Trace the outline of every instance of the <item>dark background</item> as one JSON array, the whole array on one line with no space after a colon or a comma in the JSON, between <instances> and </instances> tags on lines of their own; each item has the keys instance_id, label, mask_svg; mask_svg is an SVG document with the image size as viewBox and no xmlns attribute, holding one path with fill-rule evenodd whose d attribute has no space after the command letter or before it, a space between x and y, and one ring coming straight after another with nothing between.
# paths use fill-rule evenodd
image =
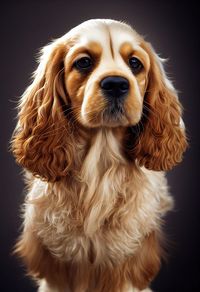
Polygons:
<instances>
[{"instance_id":1,"label":"dark background","mask_svg":"<svg viewBox=\"0 0 200 292\"><path fill-rule=\"evenodd\" d=\"M170 57L166 68L173 80L176 88L180 91L179 96L185 110L184 117L190 142L190 147L185 155L184 161L168 174L169 183L176 202L175 210L167 216L165 228L170 242L168 263L164 264L158 276L152 286L156 292L193 292L200 291L197 287L200 278L199 257L198 259L199 243L198 239L199 233L198 219L199 215L199 146L199 90L200 80L199 71L198 22L198 8L190 1L184 2L166 1L119 1L115 0L81 1L60 1L46 0L8 2L1 4L0 28L2 31L0 35L1 44L0 58L1 62L0 71L1 76L0 89L1 146L0 155L1 162L0 229L0 273L1 277L0 286L1 291L28 292L37 291L29 279L25 277L25 273L19 261L14 257L10 255L12 247L19 232L21 221L19 214L20 205L23 201L23 184L20 169L15 163L12 155L8 152L9 140L16 123L16 102L29 82L32 71L36 68L35 57L38 49L54 38L61 36L71 28L85 20L92 18L110 18L127 21L132 25L151 42L156 50L163 57Z\"/></svg>"}]
</instances>

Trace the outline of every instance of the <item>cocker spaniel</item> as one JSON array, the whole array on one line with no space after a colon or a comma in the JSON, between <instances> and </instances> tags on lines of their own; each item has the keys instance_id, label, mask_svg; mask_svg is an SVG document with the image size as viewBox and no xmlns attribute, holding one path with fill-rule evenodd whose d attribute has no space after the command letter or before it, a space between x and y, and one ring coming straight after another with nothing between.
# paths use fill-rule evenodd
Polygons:
<instances>
[{"instance_id":1,"label":"cocker spaniel","mask_svg":"<svg viewBox=\"0 0 200 292\"><path fill-rule=\"evenodd\" d=\"M38 68L34 74L32 83L22 96L19 107L19 120L12 139L12 149L18 163L26 169L27 195L24 207L24 220L23 231L14 250L23 260L30 276L36 280L40 292L85 292L150 291L148 287L159 270L163 253L161 227L164 214L173 207L173 201L169 193L164 171L169 170L180 162L187 145L184 126L181 116L181 107L175 90L164 71L162 61L148 43L128 25L122 22L104 19L97 19L84 22L43 48Z\"/></svg>"}]
</instances>

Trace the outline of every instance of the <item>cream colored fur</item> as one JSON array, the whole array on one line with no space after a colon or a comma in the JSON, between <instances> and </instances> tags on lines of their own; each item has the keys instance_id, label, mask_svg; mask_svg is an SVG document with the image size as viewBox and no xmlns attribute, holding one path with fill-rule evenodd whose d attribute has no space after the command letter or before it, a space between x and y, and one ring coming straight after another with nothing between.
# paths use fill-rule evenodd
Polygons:
<instances>
[{"instance_id":1,"label":"cream colored fur","mask_svg":"<svg viewBox=\"0 0 200 292\"><path fill-rule=\"evenodd\" d=\"M43 49L39 66L34 75L34 80L22 97L20 105L19 120L13 139L13 151L17 160L26 170L27 194L24 206L24 227L22 235L16 246L16 251L27 264L30 275L38 282L39 292L107 292L105 287L114 287L111 292L152 292L147 287L159 270L162 253L160 246L161 225L163 217L173 206L173 200L169 192L164 170L170 169L180 161L187 145L181 114L181 109L175 89L165 74L161 60L147 43L129 26L123 23L111 20L90 20L75 28ZM113 75L122 76L129 81L130 88L123 105L124 113L117 119L105 118L104 114L108 106L108 102L99 87L99 82L105 77ZM98 61L87 76L80 72L73 65L76 59L89 55L88 49L97 56ZM139 58L143 64L142 72L133 74L129 63L130 54ZM128 133L132 126L142 126L137 135ZM145 123L139 124L145 113L144 108L149 110ZM76 271L77 280L69 271ZM93 287L97 284L96 291L91 291L89 287ZM119 291L114 291L115 287L119 287ZM80 53L79 48L86 50ZM100 283L93 282L100 279Z\"/></svg>"},{"instance_id":2,"label":"cream colored fur","mask_svg":"<svg viewBox=\"0 0 200 292\"><path fill-rule=\"evenodd\" d=\"M123 261L126 257L134 254L144 237L155 229L159 230L160 221L163 216L172 206L172 199L168 192L165 176L164 172L156 172L135 166L134 168L129 168L126 162L120 154L120 146L111 130L100 130L93 139L93 143L81 168L76 178L72 178L69 188L64 181L56 184L52 184L35 179L27 196L24 219L25 229L29 230L33 228L37 235L54 256L62 261L67 261L71 260L79 262L84 259L87 260L92 245L95 257L95 263L108 265L117 264ZM112 215L111 219L109 223L110 229L104 228L106 221ZM122 202L116 209L118 199ZM38 202L42 202L42 208L40 209ZM77 233L77 223L80 226ZM76 179L76 183L72 182Z\"/></svg>"}]
</instances>

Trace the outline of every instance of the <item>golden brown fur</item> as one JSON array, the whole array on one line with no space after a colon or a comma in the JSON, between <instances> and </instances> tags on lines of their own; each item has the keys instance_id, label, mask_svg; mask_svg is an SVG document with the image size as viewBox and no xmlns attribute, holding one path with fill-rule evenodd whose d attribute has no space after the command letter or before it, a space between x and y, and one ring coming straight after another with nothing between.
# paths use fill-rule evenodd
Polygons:
<instances>
[{"instance_id":1,"label":"golden brown fur","mask_svg":"<svg viewBox=\"0 0 200 292\"><path fill-rule=\"evenodd\" d=\"M82 24L44 48L40 60L40 65L35 73L33 82L25 92L20 102L19 121L12 138L12 149L18 163L27 169L27 183L29 187L24 209L24 228L15 250L27 266L28 272L37 282L41 292L65 291L78 292L138 291L147 288L159 270L162 254L160 243L162 218L166 212L172 208L173 202L168 192L164 171L170 169L180 162L187 145L181 114L181 107L175 90L165 74L161 61L148 43L126 24L109 20L92 20ZM103 78L114 75L122 76L129 81L130 88L123 106L123 114L116 118L112 118L107 111L109 104L99 87L99 83ZM92 71L82 75L74 66L74 62L80 57L89 55L93 61ZM144 67L140 73L133 75L127 63L128 58L133 55L140 59ZM121 33L121 43L115 36Z\"/></svg>"}]
</instances>

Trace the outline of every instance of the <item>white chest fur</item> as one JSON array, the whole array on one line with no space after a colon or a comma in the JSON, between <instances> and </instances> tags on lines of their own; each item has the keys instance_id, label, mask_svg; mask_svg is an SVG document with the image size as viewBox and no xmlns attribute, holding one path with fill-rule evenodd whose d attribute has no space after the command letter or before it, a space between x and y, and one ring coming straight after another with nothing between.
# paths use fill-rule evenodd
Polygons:
<instances>
[{"instance_id":1,"label":"white chest fur","mask_svg":"<svg viewBox=\"0 0 200 292\"><path fill-rule=\"evenodd\" d=\"M144 236L149 233L160 225L160 219L166 211L170 209L172 205L172 199L168 194L166 181L163 173L150 171L133 166L131 167L124 159L120 152L120 147L117 140L111 131L101 131L97 134L77 176L71 178L72 183L68 184L64 181L53 184L48 184L36 179L28 196L26 207L26 219L25 226L30 227L34 221L34 230L41 239L43 243L51 252L55 256L64 261L72 260L76 261L87 260L98 263L105 261L110 261L112 262L121 261L128 255L134 254Z\"/></svg>"}]
</instances>

